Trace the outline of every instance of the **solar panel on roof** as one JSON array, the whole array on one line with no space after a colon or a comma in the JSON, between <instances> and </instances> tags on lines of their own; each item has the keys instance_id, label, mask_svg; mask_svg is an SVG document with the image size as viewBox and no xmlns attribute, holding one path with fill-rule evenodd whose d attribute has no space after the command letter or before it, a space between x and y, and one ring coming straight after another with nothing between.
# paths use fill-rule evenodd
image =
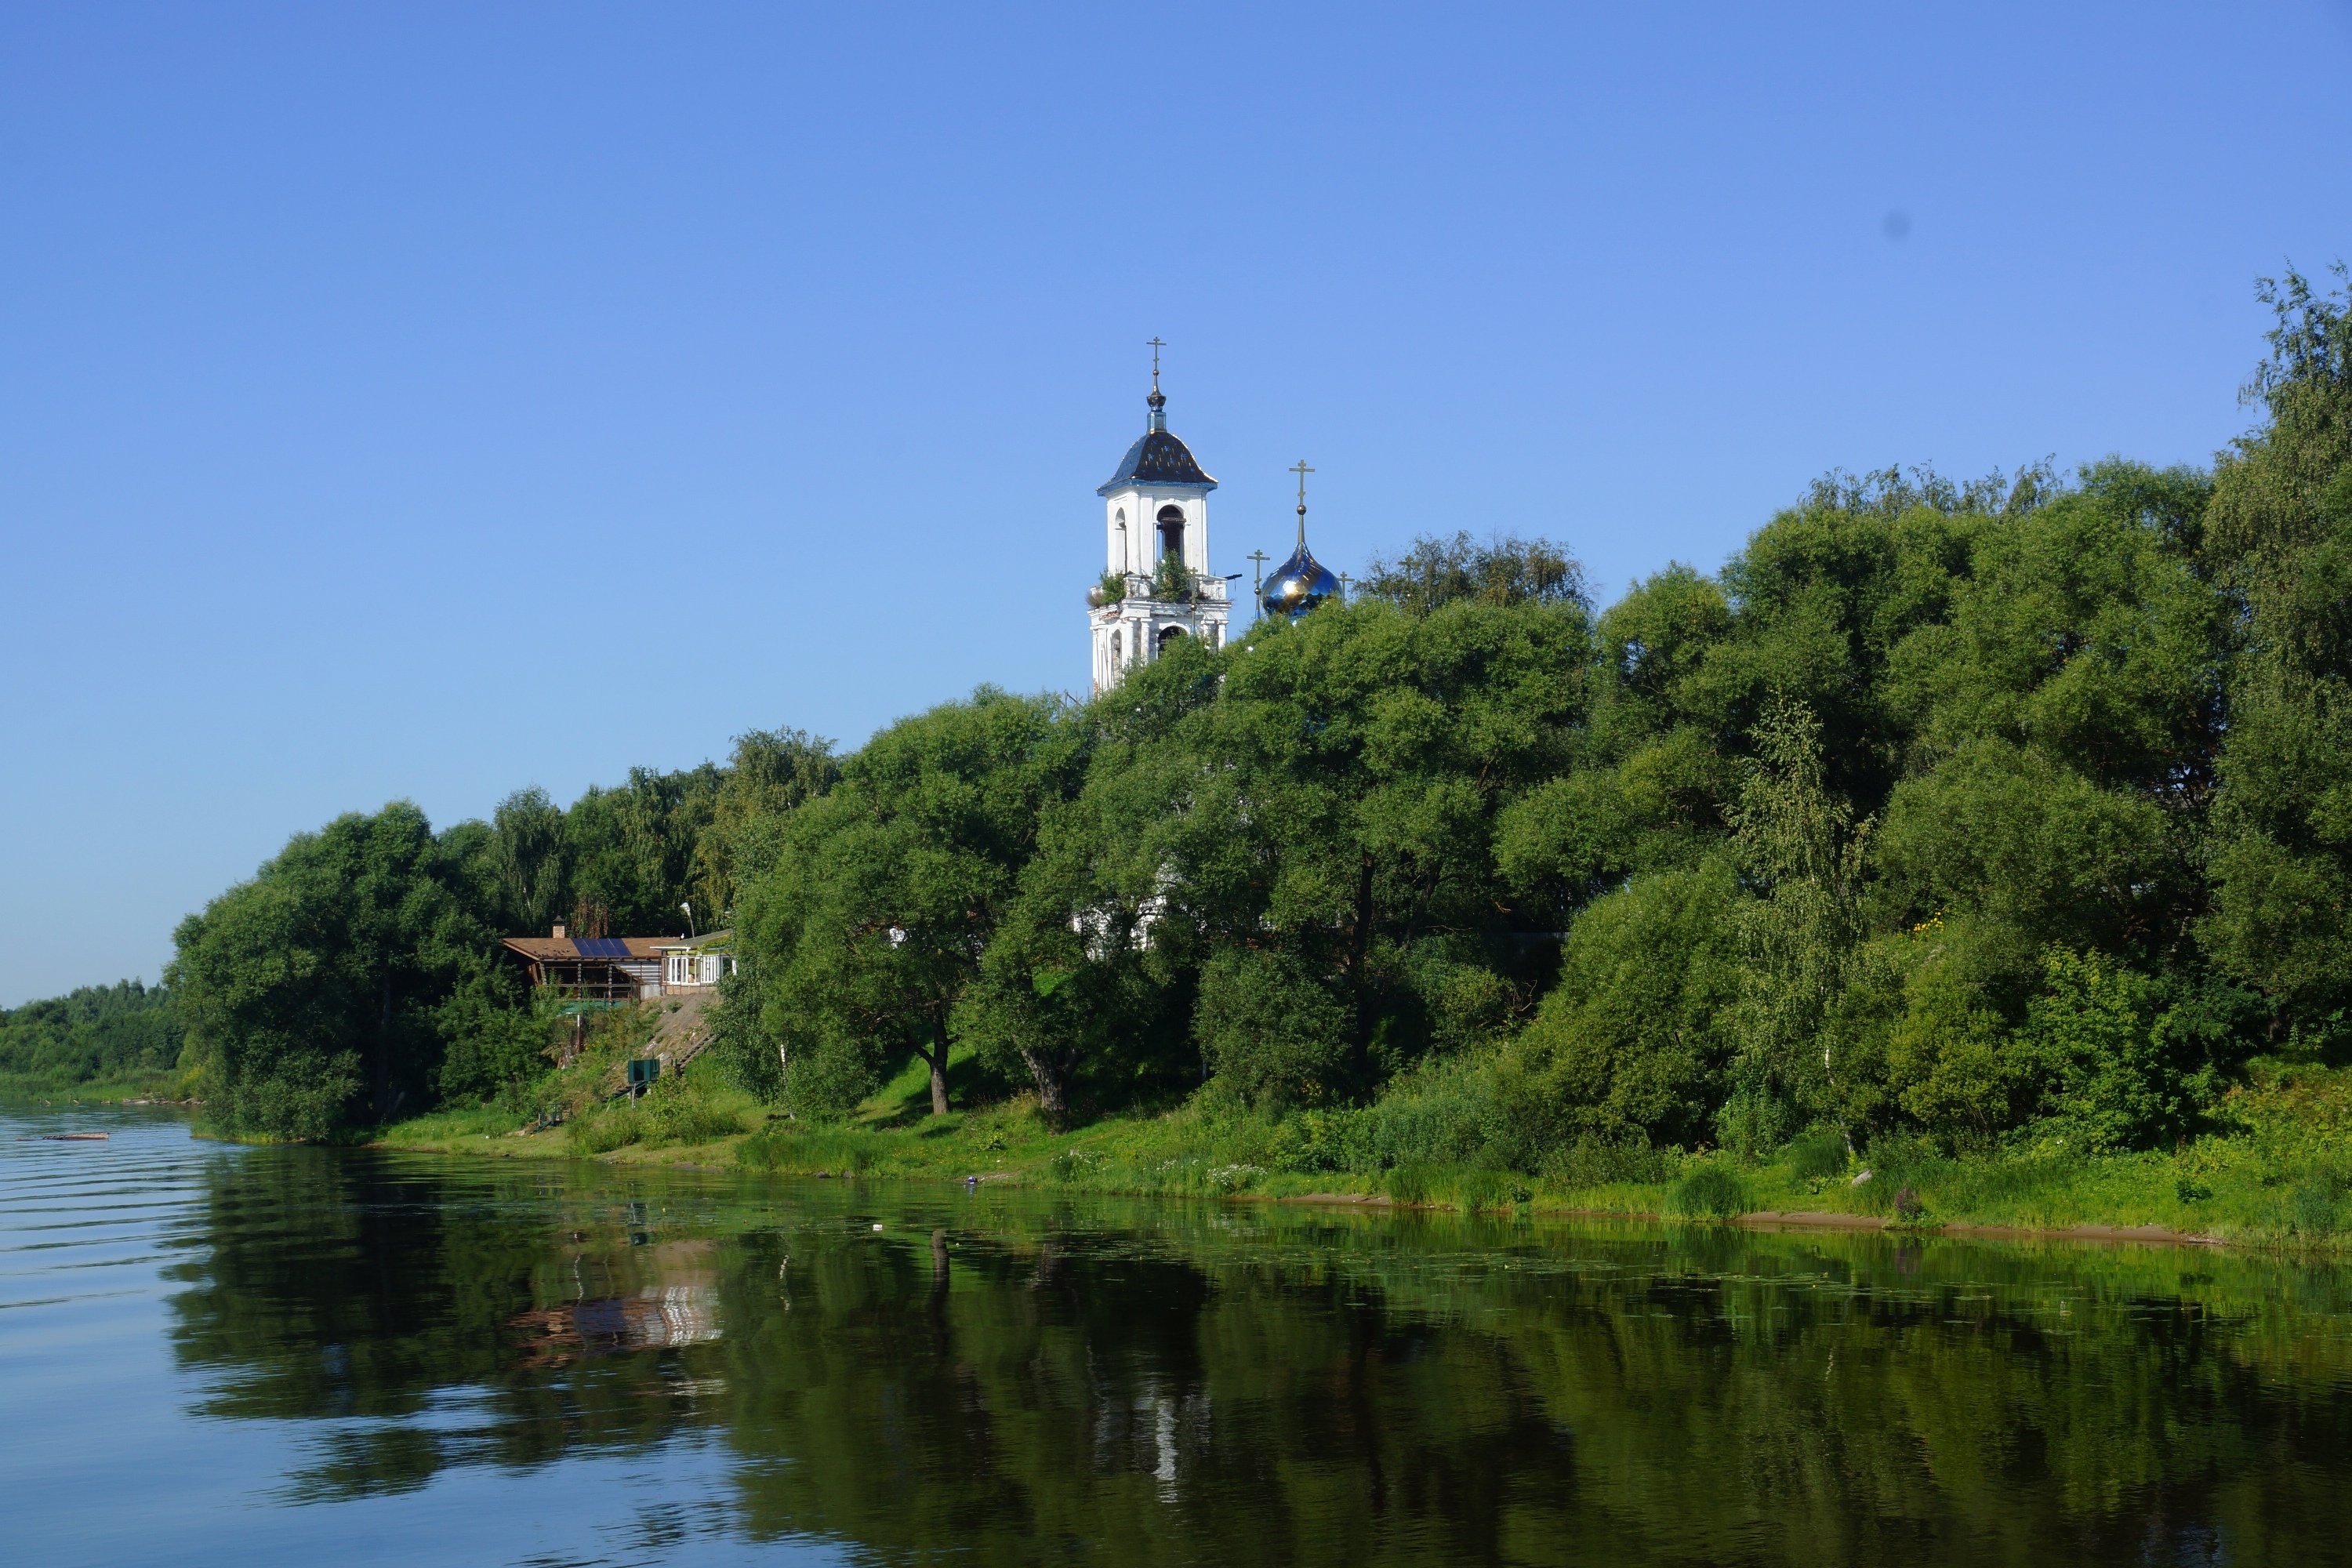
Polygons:
<instances>
[{"instance_id":1,"label":"solar panel on roof","mask_svg":"<svg viewBox=\"0 0 2352 1568\"><path fill-rule=\"evenodd\" d=\"M575 947L582 956L592 958L621 958L629 956L626 942L622 938L575 938Z\"/></svg>"}]
</instances>

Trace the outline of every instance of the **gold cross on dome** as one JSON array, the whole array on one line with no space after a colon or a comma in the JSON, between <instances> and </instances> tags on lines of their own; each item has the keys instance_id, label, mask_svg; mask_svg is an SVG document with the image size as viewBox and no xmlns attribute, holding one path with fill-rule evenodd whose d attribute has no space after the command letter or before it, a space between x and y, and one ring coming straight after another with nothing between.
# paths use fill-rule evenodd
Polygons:
<instances>
[{"instance_id":1,"label":"gold cross on dome","mask_svg":"<svg viewBox=\"0 0 2352 1568\"><path fill-rule=\"evenodd\" d=\"M1308 467L1303 458L1289 470L1299 475L1298 499L1302 510L1305 503L1306 483L1306 475L1318 471Z\"/></svg>"},{"instance_id":2,"label":"gold cross on dome","mask_svg":"<svg viewBox=\"0 0 2352 1568\"><path fill-rule=\"evenodd\" d=\"M1153 364L1152 368L1154 391L1158 390L1160 369L1160 352L1165 345L1163 341L1156 337L1149 341L1148 345L1153 349Z\"/></svg>"}]
</instances>

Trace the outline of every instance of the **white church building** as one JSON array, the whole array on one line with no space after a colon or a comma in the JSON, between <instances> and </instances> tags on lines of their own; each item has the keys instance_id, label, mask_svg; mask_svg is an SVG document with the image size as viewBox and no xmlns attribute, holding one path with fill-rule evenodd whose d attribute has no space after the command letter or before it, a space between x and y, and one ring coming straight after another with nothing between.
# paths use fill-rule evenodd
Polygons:
<instances>
[{"instance_id":1,"label":"white church building","mask_svg":"<svg viewBox=\"0 0 2352 1568\"><path fill-rule=\"evenodd\" d=\"M1156 363L1147 430L1128 450L1112 477L1097 490L1105 501L1106 571L1102 584L1089 596L1095 693L1118 686L1129 668L1150 661L1179 637L1196 637L1220 647L1225 639L1229 611L1228 580L1211 573L1205 502L1218 483L1202 470L1184 443L1168 430Z\"/></svg>"}]
</instances>

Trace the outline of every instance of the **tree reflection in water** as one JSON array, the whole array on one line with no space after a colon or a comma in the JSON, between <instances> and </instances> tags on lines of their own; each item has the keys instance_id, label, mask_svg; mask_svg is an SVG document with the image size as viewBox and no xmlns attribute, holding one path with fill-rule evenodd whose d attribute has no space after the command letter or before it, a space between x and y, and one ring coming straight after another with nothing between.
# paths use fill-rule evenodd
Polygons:
<instances>
[{"instance_id":1,"label":"tree reflection in water","mask_svg":"<svg viewBox=\"0 0 2352 1568\"><path fill-rule=\"evenodd\" d=\"M1566 1227L761 1180L444 1162L291 1149L216 1163L199 1254L174 1304L176 1354L201 1375L207 1414L313 1424L313 1459L286 1488L306 1500L398 1492L461 1465L523 1469L696 1438L730 1479L730 1517L705 1524L751 1539L831 1537L876 1558L1161 1563L1753 1562L1757 1563L2342 1561L2339 1520L2352 1447L2352 1356L2340 1276L2212 1254L2014 1248L1688 1228Z\"/></svg>"}]
</instances>

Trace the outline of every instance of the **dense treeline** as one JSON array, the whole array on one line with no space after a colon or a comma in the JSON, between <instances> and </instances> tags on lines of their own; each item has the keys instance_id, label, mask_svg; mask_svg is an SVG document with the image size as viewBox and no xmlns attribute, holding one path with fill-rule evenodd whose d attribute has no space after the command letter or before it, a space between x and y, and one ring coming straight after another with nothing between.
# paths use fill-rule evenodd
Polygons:
<instances>
[{"instance_id":1,"label":"dense treeline","mask_svg":"<svg viewBox=\"0 0 2352 1568\"><path fill-rule=\"evenodd\" d=\"M182 1049L182 1033L169 990L129 979L110 986L85 986L60 997L32 1002L0 1014L0 1086L26 1091L62 1090L90 1083L127 1083L158 1078L173 1068Z\"/></svg>"},{"instance_id":2,"label":"dense treeline","mask_svg":"<svg viewBox=\"0 0 2352 1568\"><path fill-rule=\"evenodd\" d=\"M331 825L184 927L173 976L211 1090L240 1125L305 1131L496 1089L537 1069L532 1018L482 940L593 902L622 930L668 929L680 898L734 911L745 971L725 998L721 1054L742 1081L807 1116L842 1113L910 1059L930 1064L934 1110L950 1105L950 1056L969 1051L998 1085L1032 1087L1047 1116L1202 1094L1234 1111L1297 1120L1344 1163L1411 1157L1537 1167L1577 1151L1773 1146L1813 1126L1972 1146L2020 1137L2095 1150L2150 1146L2197 1131L2252 1055L2336 1056L2352 986L2352 326L2345 303L2293 277L2269 292L2280 321L2250 395L2266 417L2205 472L2110 461L1966 485L1896 471L1822 481L1715 576L1671 566L1596 613L1567 553L1550 543L1436 538L1369 571L1349 601L1214 649L1182 644L1091 704L981 692L889 727L838 764L803 737L753 738L730 768L633 779L561 813L533 795L436 837L406 807Z\"/></svg>"},{"instance_id":3,"label":"dense treeline","mask_svg":"<svg viewBox=\"0 0 2352 1568\"><path fill-rule=\"evenodd\" d=\"M739 739L730 763L665 774L636 769L621 789L592 789L565 811L536 789L510 795L489 822L465 821L436 834L415 806L398 802L373 815L350 815L294 840L255 876L181 924L168 977L187 1030L194 1087L214 1119L235 1131L315 1138L352 1123L379 1122L441 1102L482 1100L545 1069L546 1020L497 947L500 935L541 931L567 918L584 932L678 931L683 901L717 913L734 902L736 858L796 805L829 785L835 766L826 743L797 731L755 731Z\"/></svg>"}]
</instances>

